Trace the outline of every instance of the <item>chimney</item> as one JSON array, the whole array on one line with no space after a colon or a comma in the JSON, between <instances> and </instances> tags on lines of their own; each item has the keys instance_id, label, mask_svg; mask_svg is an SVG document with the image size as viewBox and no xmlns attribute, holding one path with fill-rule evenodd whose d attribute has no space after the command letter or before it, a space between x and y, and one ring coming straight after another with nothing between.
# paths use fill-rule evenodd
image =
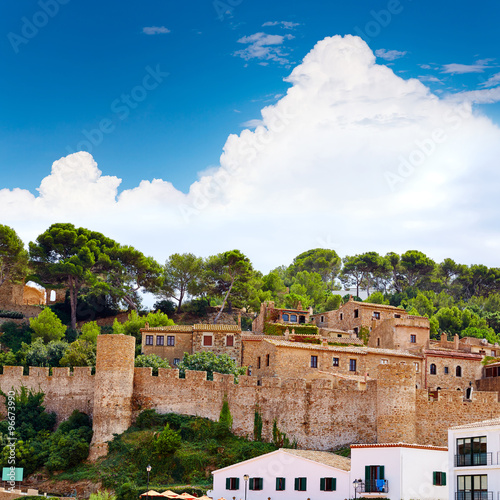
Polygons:
<instances>
[{"instance_id":1,"label":"chimney","mask_svg":"<svg viewBox=\"0 0 500 500\"><path fill-rule=\"evenodd\" d=\"M459 335L457 334L455 334L454 339L454 348L455 350L459 350Z\"/></svg>"},{"instance_id":2,"label":"chimney","mask_svg":"<svg viewBox=\"0 0 500 500\"><path fill-rule=\"evenodd\" d=\"M238 326L241 331L241 312L239 312L238 315Z\"/></svg>"}]
</instances>

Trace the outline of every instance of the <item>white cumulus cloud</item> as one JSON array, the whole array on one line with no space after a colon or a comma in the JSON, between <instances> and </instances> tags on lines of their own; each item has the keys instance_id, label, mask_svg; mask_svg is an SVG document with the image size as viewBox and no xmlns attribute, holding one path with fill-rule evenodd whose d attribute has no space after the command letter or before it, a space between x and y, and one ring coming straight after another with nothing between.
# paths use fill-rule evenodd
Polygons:
<instances>
[{"instance_id":1,"label":"white cumulus cloud","mask_svg":"<svg viewBox=\"0 0 500 500\"><path fill-rule=\"evenodd\" d=\"M299 252L328 243L342 255L372 250L381 252L420 249L438 260L449 256L462 263L482 262L497 266L500 247L499 177L496 160L500 157L500 128L473 109L467 96L454 96L454 100L437 98L420 80L401 78L385 65L377 65L375 55L361 38L333 36L319 42L289 76L290 89L278 102L262 109L260 121L251 122L257 128L229 136L223 148L219 166L205 170L185 195L165 179L145 180L133 189L119 191L121 179L103 174L89 153L76 153L56 161L35 195L22 188L0 190L1 223L12 225L25 240L33 239L51 223L67 221L99 230L121 242L131 244L161 261L176 251L205 255L233 248L242 249L262 272L291 261Z\"/></svg>"}]
</instances>

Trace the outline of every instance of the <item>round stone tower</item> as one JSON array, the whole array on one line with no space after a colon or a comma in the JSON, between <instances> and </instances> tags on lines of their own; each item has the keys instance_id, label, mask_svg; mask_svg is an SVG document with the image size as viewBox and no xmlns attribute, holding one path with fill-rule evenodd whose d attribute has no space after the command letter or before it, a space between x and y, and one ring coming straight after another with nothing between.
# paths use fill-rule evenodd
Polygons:
<instances>
[{"instance_id":1,"label":"round stone tower","mask_svg":"<svg viewBox=\"0 0 500 500\"><path fill-rule=\"evenodd\" d=\"M94 397L93 426L94 433L91 445L90 460L95 460L107 453L107 442L112 439L114 433L120 434L131 426L135 347L135 340L134 336L109 334L107 335L99 335L97 339L97 352Z\"/></svg>"},{"instance_id":2,"label":"round stone tower","mask_svg":"<svg viewBox=\"0 0 500 500\"><path fill-rule=\"evenodd\" d=\"M416 443L416 382L415 369L413 365L393 364L379 365L377 380L377 443L395 443L399 442Z\"/></svg>"}]
</instances>

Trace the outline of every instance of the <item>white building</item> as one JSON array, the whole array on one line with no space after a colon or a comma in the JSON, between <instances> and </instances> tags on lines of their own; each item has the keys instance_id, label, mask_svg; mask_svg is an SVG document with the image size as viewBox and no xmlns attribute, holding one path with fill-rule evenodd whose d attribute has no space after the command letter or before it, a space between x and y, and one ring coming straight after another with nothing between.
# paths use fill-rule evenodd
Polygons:
<instances>
[{"instance_id":1,"label":"white building","mask_svg":"<svg viewBox=\"0 0 500 500\"><path fill-rule=\"evenodd\" d=\"M327 452L285 449L280 449L275 451L213 472L213 489L207 493L214 499L224 498L228 500L266 500L270 499L295 500L342 500L349 499L350 489L349 477L350 459Z\"/></svg>"},{"instance_id":2,"label":"white building","mask_svg":"<svg viewBox=\"0 0 500 500\"><path fill-rule=\"evenodd\" d=\"M356 493L358 497L383 497L392 500L428 499L437 500L448 500L448 489L446 485L446 473L448 469L448 459L447 448L412 444L396 443L394 444L361 444L351 445L351 484L357 481Z\"/></svg>"},{"instance_id":3,"label":"white building","mask_svg":"<svg viewBox=\"0 0 500 500\"><path fill-rule=\"evenodd\" d=\"M450 473L449 490L450 500L497 500L500 496L500 418L453 427L448 430L449 465Z\"/></svg>"}]
</instances>

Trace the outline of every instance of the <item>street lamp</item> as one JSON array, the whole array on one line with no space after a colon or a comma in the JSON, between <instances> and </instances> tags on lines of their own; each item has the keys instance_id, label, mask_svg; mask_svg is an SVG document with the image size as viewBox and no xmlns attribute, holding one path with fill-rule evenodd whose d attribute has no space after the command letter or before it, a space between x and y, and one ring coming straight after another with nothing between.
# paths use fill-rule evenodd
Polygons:
<instances>
[{"instance_id":1,"label":"street lamp","mask_svg":"<svg viewBox=\"0 0 500 500\"><path fill-rule=\"evenodd\" d=\"M146 467L147 475L147 500L149 500L149 485L150 473L152 468L151 465L149 465Z\"/></svg>"},{"instance_id":2,"label":"street lamp","mask_svg":"<svg viewBox=\"0 0 500 500\"><path fill-rule=\"evenodd\" d=\"M362 480L360 479L356 479L353 481L354 489L354 494L355 492L354 499L356 500L357 489L360 484L361 486Z\"/></svg>"},{"instance_id":3,"label":"street lamp","mask_svg":"<svg viewBox=\"0 0 500 500\"><path fill-rule=\"evenodd\" d=\"M246 473L243 477L243 478L245 482L245 500L247 500L247 488L249 477L248 473L247 475Z\"/></svg>"}]
</instances>

